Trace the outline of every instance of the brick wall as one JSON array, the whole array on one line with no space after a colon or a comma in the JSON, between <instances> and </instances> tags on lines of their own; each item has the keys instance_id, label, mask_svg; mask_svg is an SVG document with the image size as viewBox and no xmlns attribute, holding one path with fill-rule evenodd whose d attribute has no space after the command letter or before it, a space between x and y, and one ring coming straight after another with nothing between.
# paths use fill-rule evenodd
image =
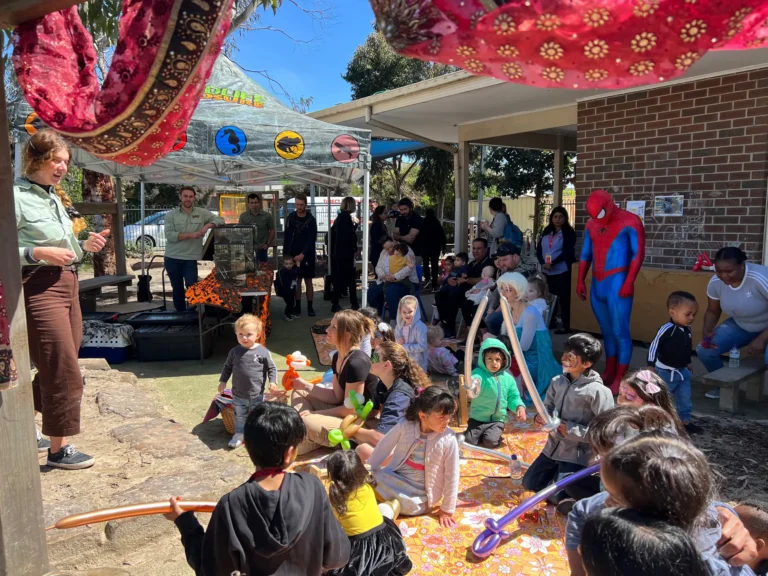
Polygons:
<instances>
[{"instance_id":1,"label":"brick wall","mask_svg":"<svg viewBox=\"0 0 768 576\"><path fill-rule=\"evenodd\" d=\"M701 251L708 251L711 257L720 247L740 244L754 262L761 260L765 214L768 142L768 68L584 102L578 104L578 156L576 174L576 229L581 232L587 219L585 200L593 189L606 188L623 209L627 200L645 200L646 265L671 268L690 268ZM684 215L680 217L654 217L652 211L654 197L662 195L684 195Z\"/></svg>"}]
</instances>

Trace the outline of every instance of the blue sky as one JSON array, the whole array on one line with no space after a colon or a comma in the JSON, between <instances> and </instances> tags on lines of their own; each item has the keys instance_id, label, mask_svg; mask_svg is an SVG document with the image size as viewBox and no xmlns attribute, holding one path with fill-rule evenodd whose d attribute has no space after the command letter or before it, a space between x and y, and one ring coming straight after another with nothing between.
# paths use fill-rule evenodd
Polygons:
<instances>
[{"instance_id":1,"label":"blue sky","mask_svg":"<svg viewBox=\"0 0 768 576\"><path fill-rule=\"evenodd\" d=\"M304 40L315 39L311 44L297 44L278 32L263 30L249 32L238 40L238 51L233 58L246 69L267 70L270 76L281 83L293 98L313 96L312 111L350 101L350 87L341 77L357 46L363 42L372 30L373 13L367 0L318 0L331 8L332 19L323 29L288 1L284 0L277 14L273 16L271 10L264 13L259 25L279 28L296 38ZM253 79L268 88L268 84L264 78L258 75L250 74ZM314 0L299 0L304 7L311 7Z\"/></svg>"}]
</instances>

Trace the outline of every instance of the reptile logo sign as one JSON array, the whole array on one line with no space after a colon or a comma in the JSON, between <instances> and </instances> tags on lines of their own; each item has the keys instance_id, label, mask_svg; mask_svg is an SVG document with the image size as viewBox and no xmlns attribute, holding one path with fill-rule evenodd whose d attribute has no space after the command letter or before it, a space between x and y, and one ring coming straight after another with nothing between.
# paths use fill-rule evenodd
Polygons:
<instances>
[{"instance_id":1,"label":"reptile logo sign","mask_svg":"<svg viewBox=\"0 0 768 576\"><path fill-rule=\"evenodd\" d=\"M342 163L350 163L355 161L359 157L360 147L357 139L350 135L345 134L337 137L333 142L331 148L332 154L335 160Z\"/></svg>"},{"instance_id":2,"label":"reptile logo sign","mask_svg":"<svg viewBox=\"0 0 768 576\"><path fill-rule=\"evenodd\" d=\"M244 132L239 128L235 126L223 126L217 133L215 139L216 146L221 153L228 156L237 156L243 153L247 145L247 138Z\"/></svg>"},{"instance_id":3,"label":"reptile logo sign","mask_svg":"<svg viewBox=\"0 0 768 576\"><path fill-rule=\"evenodd\" d=\"M303 138L298 132L288 130L280 133L276 138L274 143L277 154L281 157L288 160L294 160L298 158L303 154L305 147L305 143Z\"/></svg>"}]
</instances>

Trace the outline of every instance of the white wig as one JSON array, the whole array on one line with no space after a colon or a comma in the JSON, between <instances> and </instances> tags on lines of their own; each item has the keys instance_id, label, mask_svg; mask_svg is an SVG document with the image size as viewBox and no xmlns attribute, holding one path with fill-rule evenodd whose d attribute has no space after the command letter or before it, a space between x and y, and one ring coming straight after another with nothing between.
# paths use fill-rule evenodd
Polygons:
<instances>
[{"instance_id":1,"label":"white wig","mask_svg":"<svg viewBox=\"0 0 768 576\"><path fill-rule=\"evenodd\" d=\"M496 281L497 287L507 289L512 288L516 294L515 300L525 300L528 289L528 281L522 274L515 272L506 272Z\"/></svg>"}]
</instances>

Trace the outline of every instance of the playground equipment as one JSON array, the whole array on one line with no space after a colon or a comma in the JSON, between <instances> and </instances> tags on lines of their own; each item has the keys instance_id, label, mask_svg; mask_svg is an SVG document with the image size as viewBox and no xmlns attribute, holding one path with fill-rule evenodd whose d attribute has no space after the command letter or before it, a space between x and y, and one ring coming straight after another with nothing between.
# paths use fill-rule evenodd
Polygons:
<instances>
[{"instance_id":1,"label":"playground equipment","mask_svg":"<svg viewBox=\"0 0 768 576\"><path fill-rule=\"evenodd\" d=\"M593 474L599 471L600 464L596 464L571 475L543 489L497 520L490 518L485 521L486 529L473 541L472 551L479 558L485 558L492 554L503 538L508 538L511 534L503 528L530 510L535 506L567 486Z\"/></svg>"}]
</instances>

